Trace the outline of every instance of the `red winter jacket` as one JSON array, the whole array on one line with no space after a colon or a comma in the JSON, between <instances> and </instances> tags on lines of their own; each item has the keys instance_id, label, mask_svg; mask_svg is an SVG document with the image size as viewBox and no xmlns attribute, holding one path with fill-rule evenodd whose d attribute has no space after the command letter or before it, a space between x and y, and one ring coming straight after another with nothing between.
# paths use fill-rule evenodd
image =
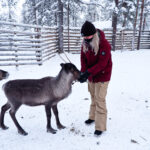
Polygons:
<instances>
[{"instance_id":1,"label":"red winter jacket","mask_svg":"<svg viewBox=\"0 0 150 150\"><path fill-rule=\"evenodd\" d=\"M85 72L87 70L90 74L88 80L95 83L98 82L104 82L109 81L111 77L112 67L111 51L111 47L109 43L105 38L103 31L97 29L97 33L98 31L100 34L100 39L99 50L96 56L95 54L91 48L88 48L88 51L84 52L83 51L83 45L82 43L81 52L81 72Z\"/></svg>"}]
</instances>

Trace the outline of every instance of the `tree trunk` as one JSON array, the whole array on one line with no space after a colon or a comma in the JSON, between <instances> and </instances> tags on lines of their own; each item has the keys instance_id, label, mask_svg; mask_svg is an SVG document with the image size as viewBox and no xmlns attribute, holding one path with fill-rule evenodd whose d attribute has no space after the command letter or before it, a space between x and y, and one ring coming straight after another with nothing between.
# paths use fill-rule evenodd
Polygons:
<instances>
[{"instance_id":1,"label":"tree trunk","mask_svg":"<svg viewBox=\"0 0 150 150\"><path fill-rule=\"evenodd\" d=\"M67 16L68 28L68 52L70 52L70 38L69 40L70 34L69 32L70 28L69 30L70 26L70 17L69 19L70 15L69 17L70 10L69 5L69 0L68 2L68 6L67 10L68 8L67 12L68 12Z\"/></svg>"},{"instance_id":2,"label":"tree trunk","mask_svg":"<svg viewBox=\"0 0 150 150\"><path fill-rule=\"evenodd\" d=\"M11 23L12 22L11 9L11 5L12 5L10 0L8 0L8 19Z\"/></svg>"},{"instance_id":3,"label":"tree trunk","mask_svg":"<svg viewBox=\"0 0 150 150\"><path fill-rule=\"evenodd\" d=\"M146 30L145 29L146 21L146 15L144 15L143 27L142 31Z\"/></svg>"},{"instance_id":4,"label":"tree trunk","mask_svg":"<svg viewBox=\"0 0 150 150\"><path fill-rule=\"evenodd\" d=\"M33 6L32 4L33 10L33 15L34 21L33 19L33 24L38 25L37 13L36 4L36 0L33 0Z\"/></svg>"},{"instance_id":5,"label":"tree trunk","mask_svg":"<svg viewBox=\"0 0 150 150\"><path fill-rule=\"evenodd\" d=\"M114 9L112 21L113 32L112 39L112 50L115 51L116 37L117 23L117 18L118 14L114 11L116 10ZM115 4L117 8L118 6L118 0L115 0Z\"/></svg>"},{"instance_id":6,"label":"tree trunk","mask_svg":"<svg viewBox=\"0 0 150 150\"><path fill-rule=\"evenodd\" d=\"M139 6L138 8L139 4L139 0L137 0L136 14L134 22L133 31L132 44L132 50L136 49L135 48L135 44L134 46L135 42L135 38L136 28L137 17L138 13L138 10Z\"/></svg>"},{"instance_id":7,"label":"tree trunk","mask_svg":"<svg viewBox=\"0 0 150 150\"><path fill-rule=\"evenodd\" d=\"M55 12L55 18L54 25L57 26L57 21L58 23L57 18L58 20L57 12Z\"/></svg>"},{"instance_id":8,"label":"tree trunk","mask_svg":"<svg viewBox=\"0 0 150 150\"><path fill-rule=\"evenodd\" d=\"M58 31L59 29L58 34L59 34L58 37L58 41L59 51L57 52L62 53L63 51L63 2L62 4L61 0L58 0Z\"/></svg>"},{"instance_id":9,"label":"tree trunk","mask_svg":"<svg viewBox=\"0 0 150 150\"><path fill-rule=\"evenodd\" d=\"M122 26L124 28L126 26L127 18L127 14L124 14L124 18Z\"/></svg>"},{"instance_id":10,"label":"tree trunk","mask_svg":"<svg viewBox=\"0 0 150 150\"><path fill-rule=\"evenodd\" d=\"M140 21L139 32L138 41L137 50L141 49L140 48L140 40L141 36L142 24L143 16L144 4L144 0L142 0L141 11Z\"/></svg>"}]
</instances>

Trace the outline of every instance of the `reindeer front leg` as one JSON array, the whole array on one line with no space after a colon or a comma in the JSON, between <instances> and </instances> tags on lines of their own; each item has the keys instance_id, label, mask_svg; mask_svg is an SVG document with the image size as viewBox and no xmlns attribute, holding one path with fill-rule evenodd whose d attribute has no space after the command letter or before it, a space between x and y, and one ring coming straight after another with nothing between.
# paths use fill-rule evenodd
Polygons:
<instances>
[{"instance_id":1,"label":"reindeer front leg","mask_svg":"<svg viewBox=\"0 0 150 150\"><path fill-rule=\"evenodd\" d=\"M46 104L45 109L47 120L47 132L49 132L53 134L55 134L57 130L53 129L51 126L51 106L47 105Z\"/></svg>"},{"instance_id":2,"label":"reindeer front leg","mask_svg":"<svg viewBox=\"0 0 150 150\"><path fill-rule=\"evenodd\" d=\"M17 111L21 105L22 104L17 103L19 104L15 103L14 102L13 107L12 106L9 112L11 117L14 122L14 123L16 126L18 130L18 133L22 135L26 135L29 134L25 131L24 130L20 125L17 120L15 116L15 115Z\"/></svg>"},{"instance_id":3,"label":"reindeer front leg","mask_svg":"<svg viewBox=\"0 0 150 150\"><path fill-rule=\"evenodd\" d=\"M57 107L57 105L56 105L52 106L52 107L56 120L56 122L58 129L64 129L66 127L64 126L60 123L58 110Z\"/></svg>"}]
</instances>

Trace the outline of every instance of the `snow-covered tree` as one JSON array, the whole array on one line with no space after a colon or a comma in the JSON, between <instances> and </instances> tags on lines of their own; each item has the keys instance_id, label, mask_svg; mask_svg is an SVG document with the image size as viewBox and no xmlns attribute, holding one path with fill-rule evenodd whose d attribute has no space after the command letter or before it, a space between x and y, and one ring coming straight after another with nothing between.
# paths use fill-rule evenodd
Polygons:
<instances>
[{"instance_id":1,"label":"snow-covered tree","mask_svg":"<svg viewBox=\"0 0 150 150\"><path fill-rule=\"evenodd\" d=\"M100 17L101 13L100 8L102 8L102 5L100 5L100 1L98 0L90 0L90 3L88 5L86 18L88 19L86 20L89 20L93 22L101 20L100 19Z\"/></svg>"},{"instance_id":2,"label":"snow-covered tree","mask_svg":"<svg viewBox=\"0 0 150 150\"><path fill-rule=\"evenodd\" d=\"M59 7L58 8L59 5L58 0L26 0L24 5L23 8L23 22L26 23L36 24L47 25L51 26L58 25ZM101 1L92 0L92 2L90 3L83 2L82 0L62 0L63 8L63 19L64 25L68 26L68 18L70 21L70 26L81 26L81 25L83 22L82 18L81 20L81 15L83 15L85 16L84 20L87 19L92 21L96 21L99 20L100 16L99 9L100 4L99 2ZM92 16L89 18L87 17ZM69 5L69 10L68 8Z\"/></svg>"},{"instance_id":3,"label":"snow-covered tree","mask_svg":"<svg viewBox=\"0 0 150 150\"><path fill-rule=\"evenodd\" d=\"M63 1L64 11L64 25L68 25L68 20L69 18L70 26L76 27L79 26L81 26L81 25L83 22L81 18L81 15L85 16L87 13L87 5L86 3L81 1L82 0L63 0L62 3Z\"/></svg>"},{"instance_id":4,"label":"snow-covered tree","mask_svg":"<svg viewBox=\"0 0 150 150\"><path fill-rule=\"evenodd\" d=\"M142 29L144 32L145 29L149 29L150 27L149 28L150 24L150 18L149 20L150 16L150 0L145 0L144 5L144 11L143 14L144 14L143 18L144 16Z\"/></svg>"},{"instance_id":5,"label":"snow-covered tree","mask_svg":"<svg viewBox=\"0 0 150 150\"><path fill-rule=\"evenodd\" d=\"M35 24L41 24L41 21L43 17L42 10L44 8L42 8L44 1L38 0L31 0L33 1L29 0L26 0L24 4L23 5L23 12L22 10L23 17L23 21L24 23Z\"/></svg>"},{"instance_id":6,"label":"snow-covered tree","mask_svg":"<svg viewBox=\"0 0 150 150\"><path fill-rule=\"evenodd\" d=\"M0 2L1 8L1 12L3 13L0 13L0 16L1 20L14 21L16 20L16 16L15 12L16 6L18 1L16 0L1 0L1 4Z\"/></svg>"}]
</instances>

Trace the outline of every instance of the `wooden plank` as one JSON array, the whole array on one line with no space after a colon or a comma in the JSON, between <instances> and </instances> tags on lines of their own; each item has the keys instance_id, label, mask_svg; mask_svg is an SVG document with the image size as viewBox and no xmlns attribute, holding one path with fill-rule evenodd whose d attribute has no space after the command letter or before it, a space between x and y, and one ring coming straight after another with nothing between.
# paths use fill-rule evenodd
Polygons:
<instances>
[{"instance_id":1,"label":"wooden plank","mask_svg":"<svg viewBox=\"0 0 150 150\"><path fill-rule=\"evenodd\" d=\"M20 63L21 62L13 63L0 63L0 66L13 66L26 65L41 65L42 63L42 61L38 61L40 62L32 62Z\"/></svg>"},{"instance_id":2,"label":"wooden plank","mask_svg":"<svg viewBox=\"0 0 150 150\"><path fill-rule=\"evenodd\" d=\"M0 53L0 56L36 56L36 57L41 55L36 53L35 54L25 53L24 54L18 53L2 53L4 54Z\"/></svg>"},{"instance_id":3,"label":"wooden plank","mask_svg":"<svg viewBox=\"0 0 150 150\"><path fill-rule=\"evenodd\" d=\"M13 47L14 48L4 47L0 47L0 51L11 51L9 52L16 51L34 51L32 52L36 51L40 51L42 49L40 48L31 48L33 47L25 48Z\"/></svg>"},{"instance_id":4,"label":"wooden plank","mask_svg":"<svg viewBox=\"0 0 150 150\"><path fill-rule=\"evenodd\" d=\"M50 52L52 53L45 54L44 53L43 58L45 58L51 55L56 54L56 52Z\"/></svg>"},{"instance_id":5,"label":"wooden plank","mask_svg":"<svg viewBox=\"0 0 150 150\"><path fill-rule=\"evenodd\" d=\"M38 58L3 58L5 59L0 59L0 61L17 61L15 60L20 61L33 61L38 60ZM39 59L39 60L40 60L41 59Z\"/></svg>"},{"instance_id":6,"label":"wooden plank","mask_svg":"<svg viewBox=\"0 0 150 150\"><path fill-rule=\"evenodd\" d=\"M0 43L0 46L15 46L13 47L17 46L15 47L20 46L28 46L26 47L30 46L35 47L40 47L41 45L41 43L24 43L10 42L4 42L6 43L2 42L4 43Z\"/></svg>"},{"instance_id":7,"label":"wooden plank","mask_svg":"<svg viewBox=\"0 0 150 150\"><path fill-rule=\"evenodd\" d=\"M57 55L52 55L48 57L43 59L43 63L44 62Z\"/></svg>"},{"instance_id":8,"label":"wooden plank","mask_svg":"<svg viewBox=\"0 0 150 150\"><path fill-rule=\"evenodd\" d=\"M6 36L8 37L0 37L0 41L6 42L11 41L24 41L37 42L41 42L41 40L39 39L23 38L19 37L12 37Z\"/></svg>"},{"instance_id":9,"label":"wooden plank","mask_svg":"<svg viewBox=\"0 0 150 150\"><path fill-rule=\"evenodd\" d=\"M54 27L44 26L36 25L22 24L14 22L12 22L0 21L0 24L3 25L9 25L16 26L20 27L18 26L23 27L36 28L37 28L50 29L48 30L55 29L56 30L58 28Z\"/></svg>"},{"instance_id":10,"label":"wooden plank","mask_svg":"<svg viewBox=\"0 0 150 150\"><path fill-rule=\"evenodd\" d=\"M38 32L28 32L24 31L12 30L4 29L0 29L0 33L10 33L15 34L15 35L19 33L19 34L32 35L36 35L37 36L41 34Z\"/></svg>"}]
</instances>

